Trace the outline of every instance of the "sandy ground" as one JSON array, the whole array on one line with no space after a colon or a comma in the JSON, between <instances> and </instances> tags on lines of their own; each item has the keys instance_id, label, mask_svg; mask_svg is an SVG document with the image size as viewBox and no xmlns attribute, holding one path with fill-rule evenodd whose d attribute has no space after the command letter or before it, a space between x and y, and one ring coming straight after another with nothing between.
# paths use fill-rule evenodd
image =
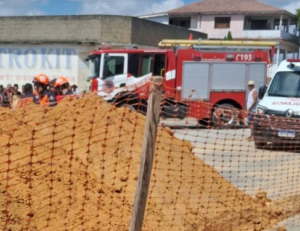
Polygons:
<instances>
[{"instance_id":1,"label":"sandy ground","mask_svg":"<svg viewBox=\"0 0 300 231\"><path fill-rule=\"evenodd\" d=\"M34 105L15 111L1 110L0 115L0 194L0 230L7 231L39 230L44 231L119 231L128 230L134 199L142 148L145 123L145 117L126 108L117 109L96 96L90 95L80 100L64 100L54 109L38 107ZM236 187L240 181L238 175L226 174L231 166L223 161L221 176L210 164L216 162L218 158L210 159L210 149L216 155L225 156L227 146L224 142L225 137L229 138L228 134L218 134L219 138L208 138L207 132L203 131L198 137L205 137L204 143L197 147L204 156L200 159L192 153L196 151L189 141L183 141L175 137L171 129L159 127L158 131L153 168L144 223L143 231L230 231L261 231L290 216L290 211L270 201L264 193L256 191L259 187L250 187L252 193L257 193L255 198ZM235 147L231 148L231 158L250 158L241 155L241 151L232 152ZM283 188L280 188L280 195L287 195ZM276 191L269 196L275 197Z\"/></svg>"},{"instance_id":2,"label":"sandy ground","mask_svg":"<svg viewBox=\"0 0 300 231\"><path fill-rule=\"evenodd\" d=\"M175 130L175 136L181 139L191 141L194 147L193 153L207 164L214 167L220 174L241 190L250 195L255 195L258 190L266 191L269 198L275 200L296 195L300 195L300 152L293 149L280 146L270 146L263 150L256 150L253 142L249 142L244 139L250 135L250 129L223 130L187 129ZM288 231L300 231L300 219L299 215L278 224L286 226ZM177 123L177 125L185 126L183 124ZM295 203L299 203L297 200Z\"/></svg>"}]
</instances>

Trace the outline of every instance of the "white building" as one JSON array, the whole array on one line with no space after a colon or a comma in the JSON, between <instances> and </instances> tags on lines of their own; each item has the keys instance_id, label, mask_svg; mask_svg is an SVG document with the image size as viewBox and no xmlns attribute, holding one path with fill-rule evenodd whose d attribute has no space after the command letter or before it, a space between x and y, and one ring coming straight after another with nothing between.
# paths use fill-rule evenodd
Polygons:
<instances>
[{"instance_id":1,"label":"white building","mask_svg":"<svg viewBox=\"0 0 300 231\"><path fill-rule=\"evenodd\" d=\"M167 12L145 15L138 17L145 19L175 26L187 28L209 34L208 39L223 39L230 31L234 40L265 40L278 41L277 54L274 60L275 68L281 60L287 57L299 57L299 36L297 33L297 17L288 11L253 0L202 0Z\"/></svg>"}]
</instances>

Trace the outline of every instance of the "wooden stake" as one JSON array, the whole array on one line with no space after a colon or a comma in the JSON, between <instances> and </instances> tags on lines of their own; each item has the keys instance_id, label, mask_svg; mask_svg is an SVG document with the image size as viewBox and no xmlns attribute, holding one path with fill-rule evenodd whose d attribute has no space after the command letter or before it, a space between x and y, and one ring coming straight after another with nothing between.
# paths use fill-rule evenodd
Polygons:
<instances>
[{"instance_id":1,"label":"wooden stake","mask_svg":"<svg viewBox=\"0 0 300 231\"><path fill-rule=\"evenodd\" d=\"M142 152L141 161L139 172L134 204L131 221L130 227L129 231L141 231L142 229L143 222L147 199L149 188L155 148L158 124L159 122L160 108L163 78L159 76L153 78L150 90L150 94L148 102L146 123L144 137Z\"/></svg>"}]
</instances>

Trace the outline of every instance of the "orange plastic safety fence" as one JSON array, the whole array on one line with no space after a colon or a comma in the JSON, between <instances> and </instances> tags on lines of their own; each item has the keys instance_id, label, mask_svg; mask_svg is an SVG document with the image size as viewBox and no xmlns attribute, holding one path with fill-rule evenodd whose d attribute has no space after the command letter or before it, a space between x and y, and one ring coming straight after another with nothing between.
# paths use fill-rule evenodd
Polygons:
<instances>
[{"instance_id":1,"label":"orange plastic safety fence","mask_svg":"<svg viewBox=\"0 0 300 231\"><path fill-rule=\"evenodd\" d=\"M66 98L53 108L43 107L30 104L16 110L0 109L0 203L1 207L0 220L0 230L41 230L46 231L91 230L128 230L131 218L142 149L148 99L141 97L141 86L131 86L136 91L124 91L110 104L96 94L89 94L79 99ZM300 227L299 146L299 124L297 118L286 118L267 114L249 115L244 111L229 105L210 105L199 98L182 101L171 97L167 98L163 95L161 106L161 115L155 151L155 155L145 217L142 230L179 230L231 231L275 230L279 227ZM251 133L246 118L253 129L253 140L248 139Z\"/></svg>"}]
</instances>

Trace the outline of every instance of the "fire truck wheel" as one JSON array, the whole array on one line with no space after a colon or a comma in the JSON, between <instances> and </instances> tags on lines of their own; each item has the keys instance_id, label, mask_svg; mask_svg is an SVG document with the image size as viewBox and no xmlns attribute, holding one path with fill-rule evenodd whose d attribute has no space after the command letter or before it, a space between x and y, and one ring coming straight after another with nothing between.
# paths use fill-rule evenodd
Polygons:
<instances>
[{"instance_id":1,"label":"fire truck wheel","mask_svg":"<svg viewBox=\"0 0 300 231\"><path fill-rule=\"evenodd\" d=\"M133 105L125 104L123 104L119 107L126 107L130 109L132 111L136 111Z\"/></svg>"},{"instance_id":2,"label":"fire truck wheel","mask_svg":"<svg viewBox=\"0 0 300 231\"><path fill-rule=\"evenodd\" d=\"M210 120L211 119L202 119L198 121L199 126L204 128L208 128L206 129L210 128L211 125Z\"/></svg>"},{"instance_id":3,"label":"fire truck wheel","mask_svg":"<svg viewBox=\"0 0 300 231\"><path fill-rule=\"evenodd\" d=\"M235 126L237 123L238 118L237 113L237 107L236 109L233 105L225 103L218 106L214 109L212 117L212 123L216 126Z\"/></svg>"}]
</instances>

